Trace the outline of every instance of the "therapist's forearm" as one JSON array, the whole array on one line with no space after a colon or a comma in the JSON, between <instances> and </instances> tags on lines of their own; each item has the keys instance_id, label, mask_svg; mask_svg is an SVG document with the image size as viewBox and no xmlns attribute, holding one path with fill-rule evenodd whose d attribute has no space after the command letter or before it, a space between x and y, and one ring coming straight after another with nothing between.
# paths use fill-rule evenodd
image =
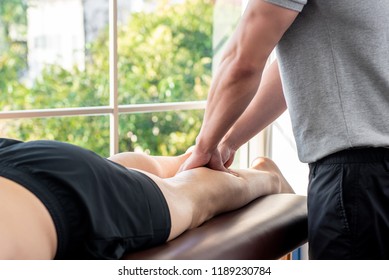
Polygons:
<instances>
[{"instance_id":1,"label":"therapist's forearm","mask_svg":"<svg viewBox=\"0 0 389 280\"><path fill-rule=\"evenodd\" d=\"M223 57L217 73L214 77L209 94L202 128L197 139L197 150L204 154L211 153L216 149L221 140L245 110L257 91L265 64L270 54L284 33L293 21L298 13L263 1L254 0L250 2L229 44Z\"/></svg>"},{"instance_id":2,"label":"therapist's forearm","mask_svg":"<svg viewBox=\"0 0 389 280\"><path fill-rule=\"evenodd\" d=\"M286 102L283 93L282 85L278 67L278 62L274 61L266 70L263 75L261 83L257 93L245 112L241 116L231 128L223 139L222 144L236 150L269 125L281 115L287 108Z\"/></svg>"},{"instance_id":3,"label":"therapist's forearm","mask_svg":"<svg viewBox=\"0 0 389 280\"><path fill-rule=\"evenodd\" d=\"M260 80L261 72L253 69L240 69L238 62L231 62L227 60L219 66L221 70L214 80L217 81L212 86L207 103L203 125L197 140L197 144L204 152L208 152L216 148L221 139L240 116L247 107L257 90Z\"/></svg>"}]
</instances>

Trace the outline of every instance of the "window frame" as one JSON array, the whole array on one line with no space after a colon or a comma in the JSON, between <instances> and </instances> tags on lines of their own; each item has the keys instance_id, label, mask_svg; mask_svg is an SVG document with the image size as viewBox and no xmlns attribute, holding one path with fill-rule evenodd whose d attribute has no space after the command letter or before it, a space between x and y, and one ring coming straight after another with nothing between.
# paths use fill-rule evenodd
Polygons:
<instances>
[{"instance_id":1,"label":"window frame","mask_svg":"<svg viewBox=\"0 0 389 280\"><path fill-rule=\"evenodd\" d=\"M143 113L164 112L179 110L204 110L206 106L206 100L200 101L173 102L169 103L140 104L126 105L119 105L118 102L118 40L117 36L118 26L118 5L117 0L109 0L109 101L109 105L105 106L78 107L66 108L41 109L25 110L0 111L0 120L9 119L39 118L56 117L83 116L109 116L110 138L109 143L110 149L109 154L112 155L119 152L119 118L121 114ZM245 168L249 166L253 159L259 156L266 156L270 155L269 137L271 137L271 133L264 131L250 141L241 148L239 162L236 164L241 168ZM244 3L243 7L248 4Z\"/></svg>"},{"instance_id":2,"label":"window frame","mask_svg":"<svg viewBox=\"0 0 389 280\"><path fill-rule=\"evenodd\" d=\"M109 115L110 123L110 156L119 152L119 118L121 114L142 113L163 112L177 110L188 110L205 109L206 101L177 102L169 103L142 104L126 105L118 105L118 85L117 54L118 50L117 39L117 25L118 21L117 14L117 0L109 0L109 84L109 105L105 106L80 107L48 109L21 110L5 111L0 111L0 119L44 118L49 117L84 116L98 116Z\"/></svg>"}]
</instances>

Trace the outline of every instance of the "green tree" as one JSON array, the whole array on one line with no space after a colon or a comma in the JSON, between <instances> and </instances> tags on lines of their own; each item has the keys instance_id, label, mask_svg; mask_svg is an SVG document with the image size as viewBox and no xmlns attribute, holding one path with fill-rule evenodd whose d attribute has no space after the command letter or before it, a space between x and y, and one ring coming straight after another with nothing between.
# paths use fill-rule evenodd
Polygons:
<instances>
[{"instance_id":1,"label":"green tree","mask_svg":"<svg viewBox=\"0 0 389 280\"><path fill-rule=\"evenodd\" d=\"M26 28L27 20L26 16L27 6L25 0L2 0L0 3L0 94L0 103L2 105L3 110L12 109L14 104L23 100L23 96L25 93L25 88L21 85L19 81L27 67L27 55L26 32Z\"/></svg>"},{"instance_id":2,"label":"green tree","mask_svg":"<svg viewBox=\"0 0 389 280\"><path fill-rule=\"evenodd\" d=\"M211 77L212 45L212 9L213 5L211 0L188 0L180 4L169 5L166 1L162 1L154 12L141 12L132 14L127 24L119 26L118 36L119 50L119 85L119 104L131 104L196 100L205 100ZM97 105L106 105L108 101L108 33L106 29L97 39L88 46L88 62L85 70L81 71L75 67L71 72L57 65L48 66L28 91L22 84L11 90L23 93L17 96L17 102L13 102L12 109L50 108ZM193 143L201 125L202 111L178 111L172 112L122 115L120 121L120 150L143 150L153 154L170 155L184 152ZM25 120L13 123L13 128L8 130L8 136L26 139L37 139L44 138L68 141L91 149L104 156L108 155L109 122L108 117L79 117L75 118L52 118ZM6 106L10 100L0 100Z\"/></svg>"}]
</instances>

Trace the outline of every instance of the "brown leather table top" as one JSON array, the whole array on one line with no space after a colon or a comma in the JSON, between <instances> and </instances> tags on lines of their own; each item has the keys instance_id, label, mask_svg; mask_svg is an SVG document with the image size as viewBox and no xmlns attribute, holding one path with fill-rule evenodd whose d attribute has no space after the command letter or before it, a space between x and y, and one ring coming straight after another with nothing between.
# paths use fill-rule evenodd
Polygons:
<instances>
[{"instance_id":1,"label":"brown leather table top","mask_svg":"<svg viewBox=\"0 0 389 280\"><path fill-rule=\"evenodd\" d=\"M307 204L305 196L290 194L275 194L259 198L241 209L220 215L210 220L199 227L188 231L174 240L159 246L141 251L127 254L123 259L196 259L200 260L219 259L278 259L307 242Z\"/></svg>"}]
</instances>

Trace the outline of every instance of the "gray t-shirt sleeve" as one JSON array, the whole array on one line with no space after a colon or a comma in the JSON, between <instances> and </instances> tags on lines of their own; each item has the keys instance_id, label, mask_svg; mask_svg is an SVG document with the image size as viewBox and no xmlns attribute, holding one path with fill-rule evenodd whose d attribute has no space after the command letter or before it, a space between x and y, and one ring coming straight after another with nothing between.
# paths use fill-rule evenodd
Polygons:
<instances>
[{"instance_id":1,"label":"gray t-shirt sleeve","mask_svg":"<svg viewBox=\"0 0 389 280\"><path fill-rule=\"evenodd\" d=\"M305 5L306 5L308 0L265 0L265 1L279 6L301 12L304 6Z\"/></svg>"}]
</instances>

